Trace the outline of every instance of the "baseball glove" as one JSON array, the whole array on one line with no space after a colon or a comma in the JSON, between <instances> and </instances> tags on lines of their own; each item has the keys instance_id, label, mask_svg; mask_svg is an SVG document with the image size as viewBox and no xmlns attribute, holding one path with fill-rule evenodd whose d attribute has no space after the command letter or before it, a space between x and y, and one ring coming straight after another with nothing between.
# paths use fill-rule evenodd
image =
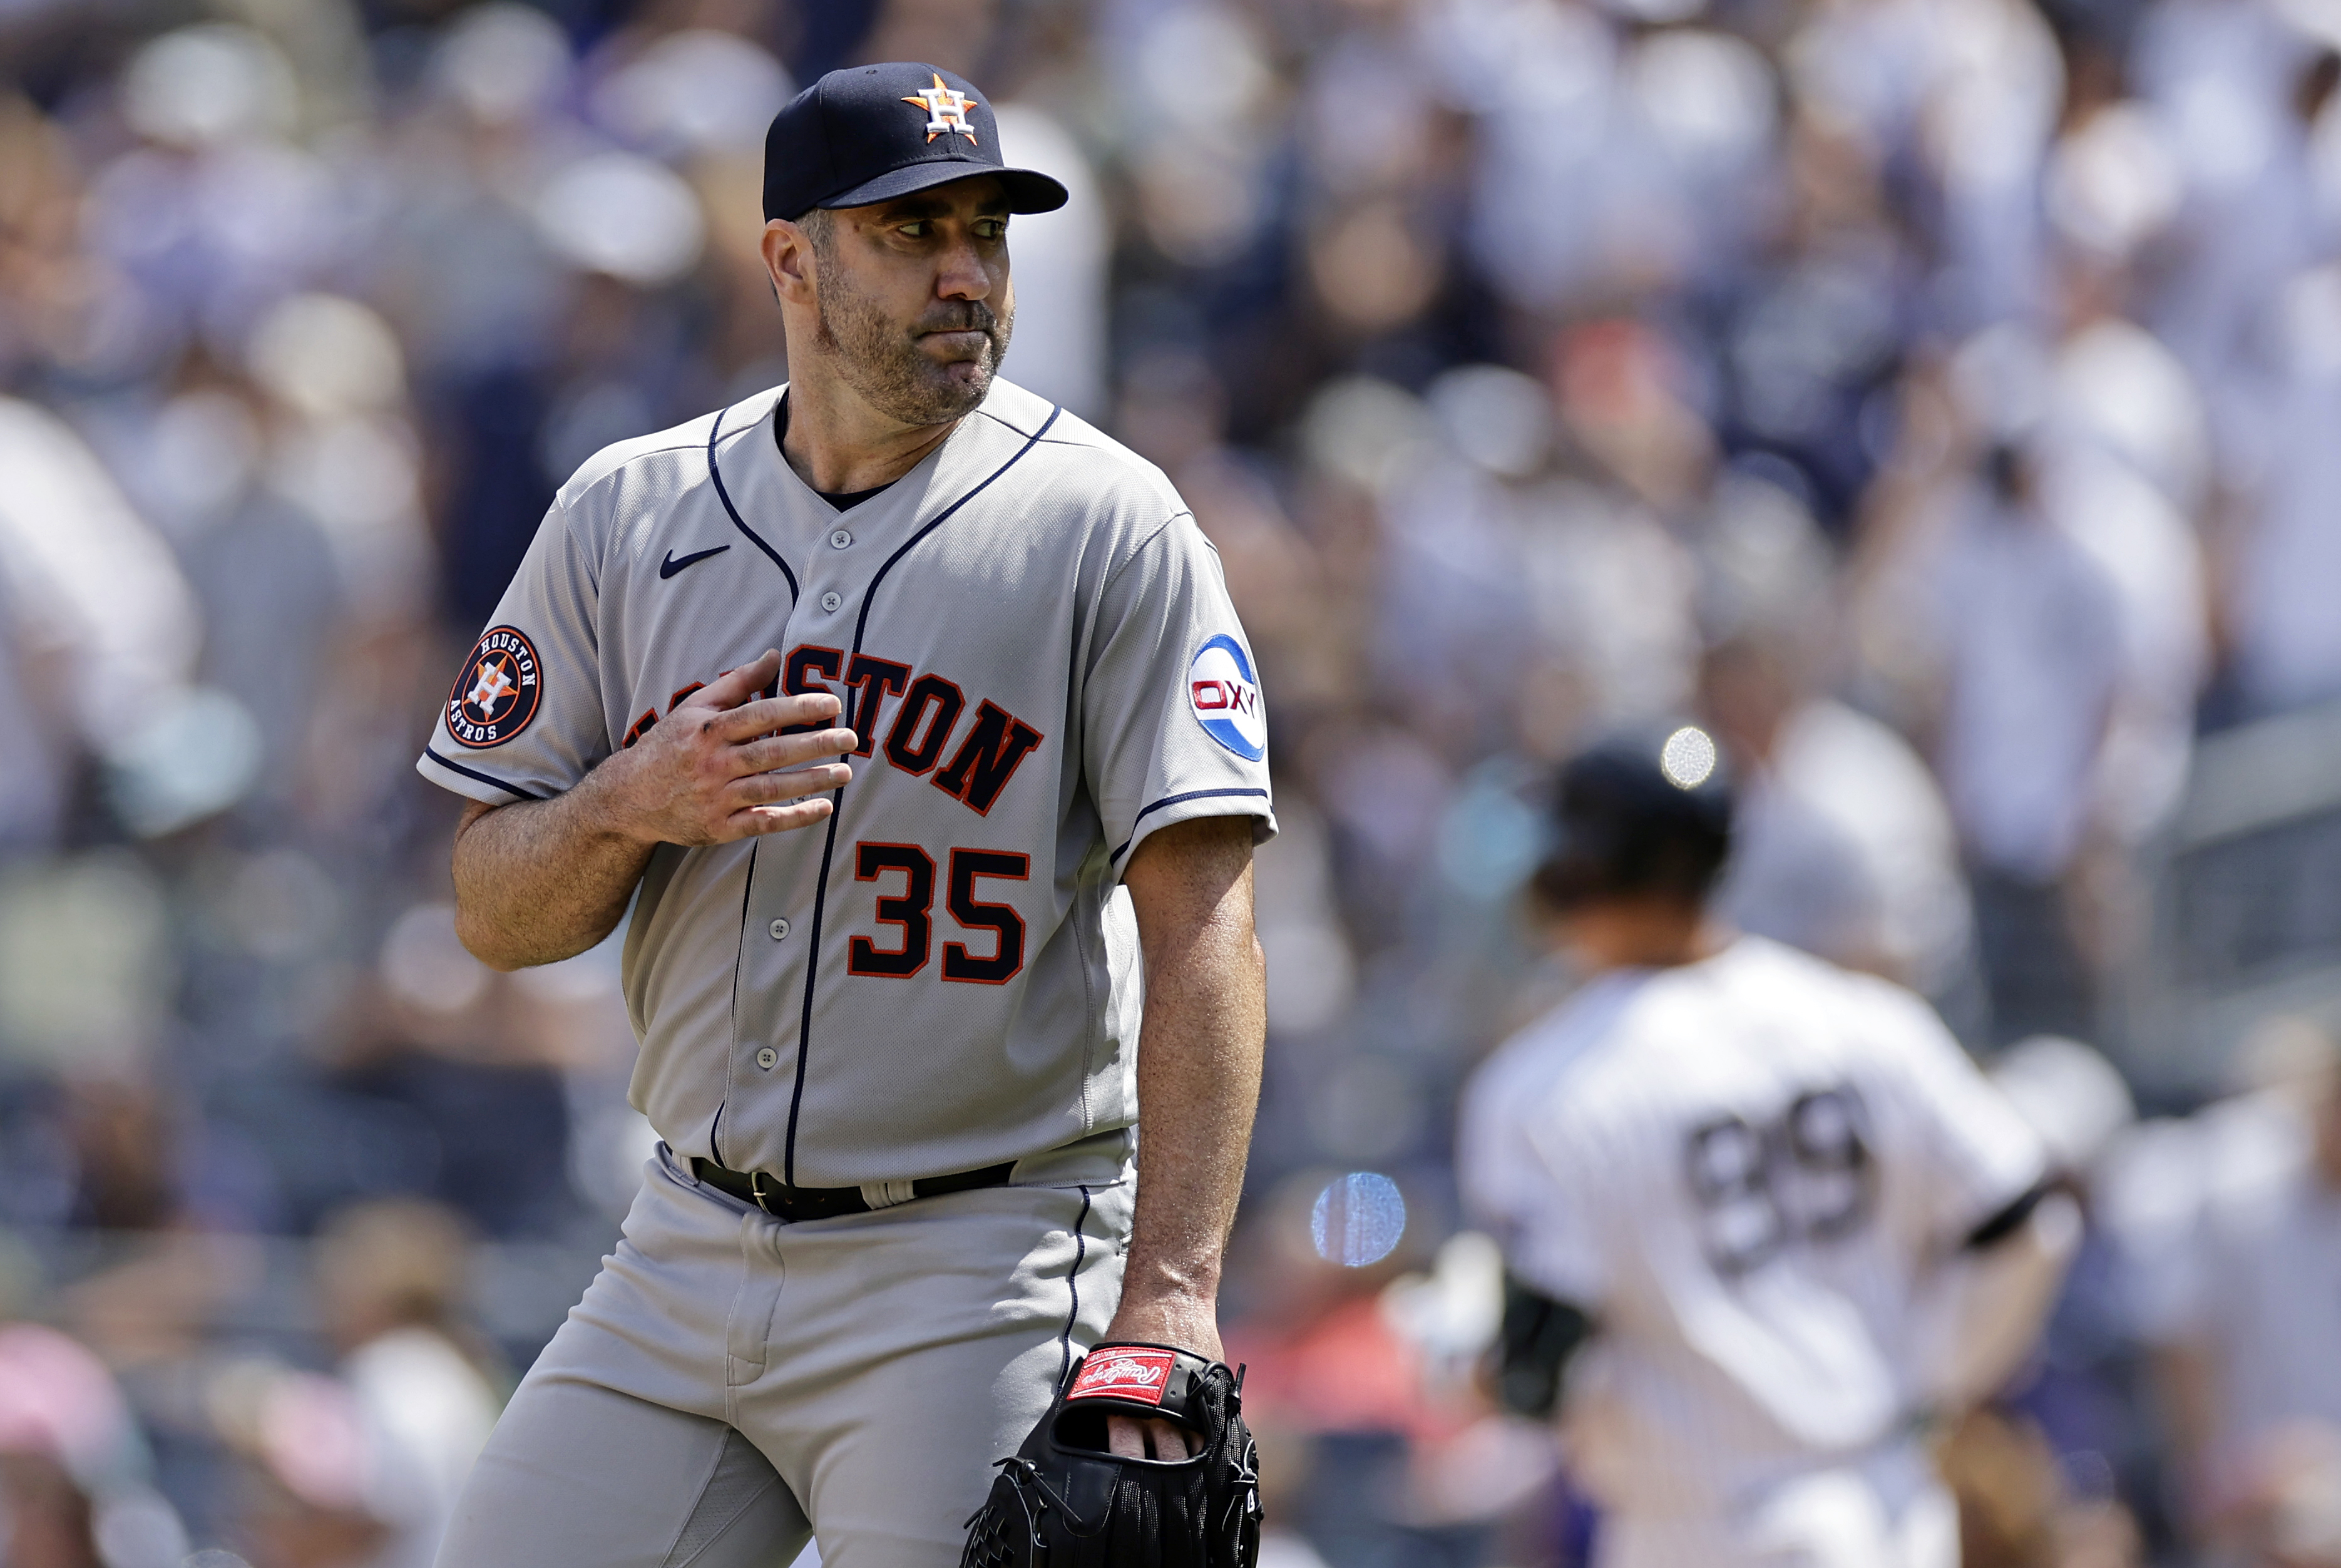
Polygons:
<instances>
[{"instance_id":1,"label":"baseball glove","mask_svg":"<svg viewBox=\"0 0 2341 1568\"><path fill-rule=\"evenodd\" d=\"M1091 1351L1015 1456L1002 1461L987 1502L971 1518L961 1568L1253 1568L1262 1513L1258 1493L1255 1444L1240 1416L1241 1373L1171 1346L1112 1343ZM1108 1450L1108 1414L1166 1419L1202 1439L1200 1450L1182 1461L1124 1459Z\"/></svg>"}]
</instances>

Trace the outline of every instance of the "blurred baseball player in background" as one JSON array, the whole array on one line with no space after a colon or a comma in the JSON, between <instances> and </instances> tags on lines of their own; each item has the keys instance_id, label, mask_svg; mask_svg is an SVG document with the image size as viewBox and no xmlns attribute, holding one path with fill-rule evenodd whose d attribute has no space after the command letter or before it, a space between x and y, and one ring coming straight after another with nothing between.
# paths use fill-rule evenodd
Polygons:
<instances>
[{"instance_id":1,"label":"blurred baseball player in background","mask_svg":"<svg viewBox=\"0 0 2341 1568\"><path fill-rule=\"evenodd\" d=\"M2070 1199L2048 1191L2039 1145L1920 1000L1891 984L1716 925L1705 907L1730 844L1731 794L1711 737L1689 726L1618 736L1567 764L1557 787L1558 844L1534 884L1585 984L1565 1004L1499 1049L1468 1089L1458 1158L1469 1201L1504 1245L1509 1263L1501 1382L1506 1403L1534 1413L1559 1407L1580 1481L1604 1507L1597 1559L1603 1568L1951 1568L1958 1560L1957 1512L1922 1447L1926 1420L1989 1394L2037 1335L2078 1232Z\"/></svg>"},{"instance_id":2,"label":"blurred baseball player in background","mask_svg":"<svg viewBox=\"0 0 2341 1568\"><path fill-rule=\"evenodd\" d=\"M931 1568L957 1561L994 1462L1014 1452L1086 1347L1105 1338L1220 1354L1214 1295L1246 1153L1263 1045L1262 962L1252 933L1250 851L1273 827L1258 683L1214 554L1159 470L995 374L1012 326L1008 220L1067 199L1053 178L1003 165L991 109L970 84L923 64L832 72L782 110L768 136L762 252L786 325L792 381L683 426L604 449L564 486L452 694L420 771L470 799L453 850L459 932L483 960L506 970L560 960L600 943L630 910L623 987L643 1047L632 1096L663 1138L613 1256L523 1383L474 1472L441 1559L451 1568L670 1568L787 1563L813 1532L831 1568ZM1115 1415L1113 1453L1183 1458L1190 1434L1164 1421Z\"/></svg>"}]
</instances>

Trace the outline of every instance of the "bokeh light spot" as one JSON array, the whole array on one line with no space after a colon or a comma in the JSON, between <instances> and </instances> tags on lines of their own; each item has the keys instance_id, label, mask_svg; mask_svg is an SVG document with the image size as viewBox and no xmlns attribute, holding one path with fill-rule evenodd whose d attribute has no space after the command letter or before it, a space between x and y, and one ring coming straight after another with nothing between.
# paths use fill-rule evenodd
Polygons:
<instances>
[{"instance_id":1,"label":"bokeh light spot","mask_svg":"<svg viewBox=\"0 0 2341 1568\"><path fill-rule=\"evenodd\" d=\"M1669 736L1661 750L1660 767L1668 780L1680 789L1696 789L1712 775L1718 757L1715 743L1704 731L1693 726L1683 726Z\"/></svg>"},{"instance_id":2,"label":"bokeh light spot","mask_svg":"<svg viewBox=\"0 0 2341 1568\"><path fill-rule=\"evenodd\" d=\"M1317 1253L1328 1261L1350 1267L1362 1267L1382 1260L1395 1249L1404 1232L1407 1218L1404 1201L1395 1182L1375 1172L1348 1174L1331 1183L1318 1195L1311 1216L1311 1236Z\"/></svg>"}]
</instances>

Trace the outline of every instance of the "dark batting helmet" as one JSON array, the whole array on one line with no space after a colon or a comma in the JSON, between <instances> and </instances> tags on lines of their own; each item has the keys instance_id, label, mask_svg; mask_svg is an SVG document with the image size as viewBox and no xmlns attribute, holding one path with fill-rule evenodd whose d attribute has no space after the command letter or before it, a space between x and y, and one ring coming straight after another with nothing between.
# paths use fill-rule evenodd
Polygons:
<instances>
[{"instance_id":1,"label":"dark batting helmet","mask_svg":"<svg viewBox=\"0 0 2341 1568\"><path fill-rule=\"evenodd\" d=\"M1572 757L1559 771L1553 794L1554 847L1534 876L1536 891L1553 908L1565 910L1606 898L1655 896L1697 902L1704 898L1720 872L1730 845L1733 797L1727 764L1710 734L1695 724L1680 722L1638 726L1613 734Z\"/></svg>"}]
</instances>

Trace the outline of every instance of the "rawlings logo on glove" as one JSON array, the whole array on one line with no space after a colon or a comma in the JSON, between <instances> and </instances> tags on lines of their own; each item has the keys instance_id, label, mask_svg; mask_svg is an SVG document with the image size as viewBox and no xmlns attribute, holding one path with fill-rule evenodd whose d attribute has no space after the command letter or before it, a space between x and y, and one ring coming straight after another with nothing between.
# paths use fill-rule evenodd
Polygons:
<instances>
[{"instance_id":1,"label":"rawlings logo on glove","mask_svg":"<svg viewBox=\"0 0 2341 1568\"><path fill-rule=\"evenodd\" d=\"M1107 1397L1160 1407L1166 1394L1178 1352L1124 1346L1101 1347L1087 1355L1064 1398L1069 1401Z\"/></svg>"},{"instance_id":2,"label":"rawlings logo on glove","mask_svg":"<svg viewBox=\"0 0 2341 1568\"><path fill-rule=\"evenodd\" d=\"M1091 1352L1015 1456L1002 1461L989 1498L971 1519L962 1568L1254 1568L1261 1518L1255 1445L1240 1417L1240 1373L1171 1346L1122 1343L1100 1346ZM1200 1450L1181 1460L1129 1459L1109 1452L1106 1423L1110 1413L1167 1419L1200 1439Z\"/></svg>"}]
</instances>

